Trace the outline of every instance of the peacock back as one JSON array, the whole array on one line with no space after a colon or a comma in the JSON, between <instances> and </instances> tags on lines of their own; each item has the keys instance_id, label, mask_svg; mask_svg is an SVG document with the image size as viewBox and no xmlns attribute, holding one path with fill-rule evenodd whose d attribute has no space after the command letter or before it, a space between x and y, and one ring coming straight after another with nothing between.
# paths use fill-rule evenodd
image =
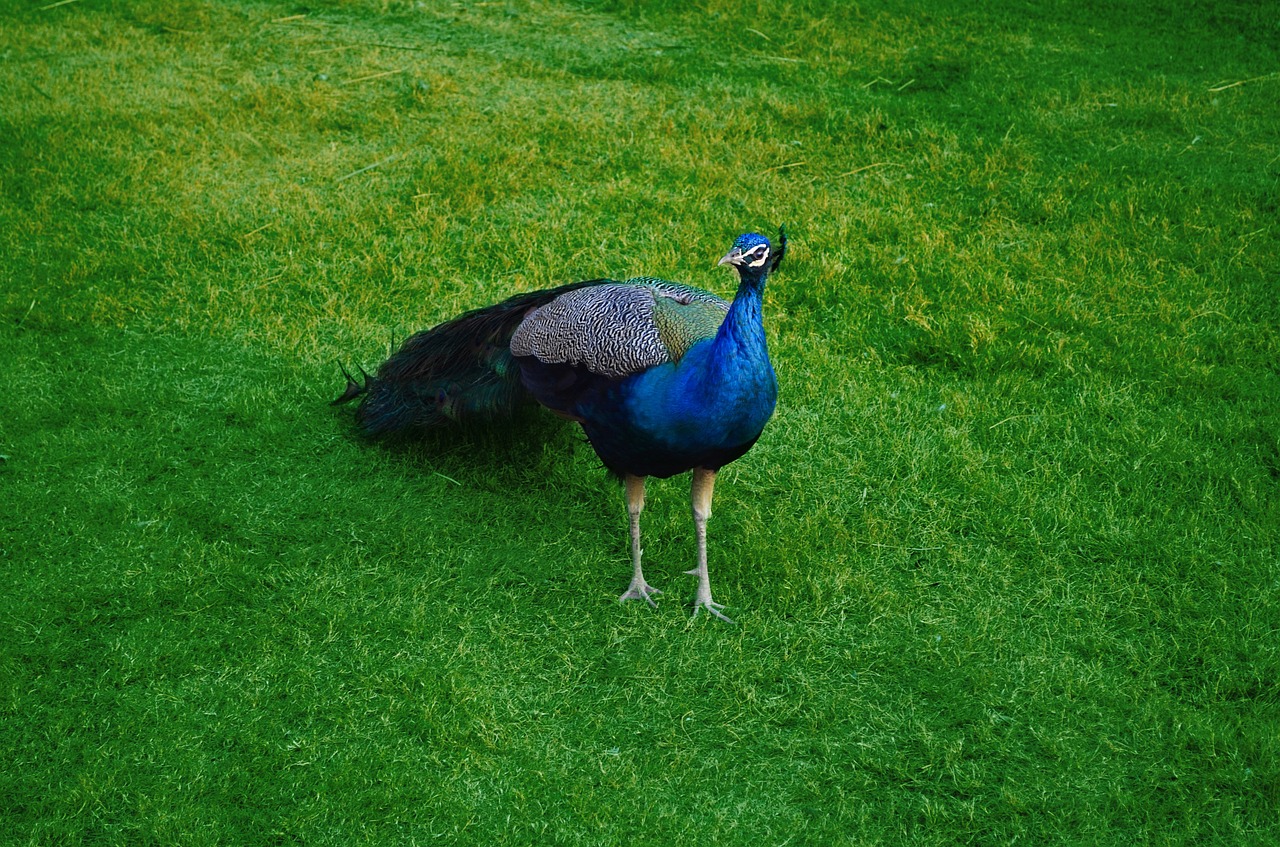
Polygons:
<instances>
[{"instance_id":1,"label":"peacock back","mask_svg":"<svg viewBox=\"0 0 1280 847\"><path fill-rule=\"evenodd\" d=\"M526 315L512 337L510 347L513 356L530 356L542 363L580 366L594 374L609 378L619 378L680 359L695 342L715 336L731 305L721 298L694 287L655 278L641 277L619 282L607 282L568 291Z\"/></svg>"}]
</instances>

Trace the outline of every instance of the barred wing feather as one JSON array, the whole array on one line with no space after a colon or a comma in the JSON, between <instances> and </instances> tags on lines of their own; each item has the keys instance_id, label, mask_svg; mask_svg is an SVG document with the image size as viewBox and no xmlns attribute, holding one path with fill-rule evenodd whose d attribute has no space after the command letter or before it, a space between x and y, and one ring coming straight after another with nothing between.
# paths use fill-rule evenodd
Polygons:
<instances>
[{"instance_id":1,"label":"barred wing feather","mask_svg":"<svg viewBox=\"0 0 1280 847\"><path fill-rule=\"evenodd\" d=\"M601 284L568 291L526 315L510 341L513 356L532 356L542 363L581 366L600 376L619 378L680 358L697 340L713 337L729 308L729 302L699 289L652 278L636 278L622 282Z\"/></svg>"}]
</instances>

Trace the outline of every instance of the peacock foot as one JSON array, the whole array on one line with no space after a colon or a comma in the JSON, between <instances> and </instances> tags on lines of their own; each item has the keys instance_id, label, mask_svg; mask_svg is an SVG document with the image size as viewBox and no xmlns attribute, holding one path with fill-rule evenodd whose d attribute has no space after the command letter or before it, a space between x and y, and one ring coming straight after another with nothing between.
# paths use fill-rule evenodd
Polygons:
<instances>
[{"instance_id":1,"label":"peacock foot","mask_svg":"<svg viewBox=\"0 0 1280 847\"><path fill-rule=\"evenodd\" d=\"M630 600L641 599L654 609L659 608L652 596L662 594L662 591L649 585L642 579L633 579L629 587L619 598L620 603Z\"/></svg>"},{"instance_id":2,"label":"peacock foot","mask_svg":"<svg viewBox=\"0 0 1280 847\"><path fill-rule=\"evenodd\" d=\"M708 599L704 601L700 600L696 600L694 604L694 609L692 617L696 618L699 612L704 609L713 616L729 624L737 624L734 620L723 614L720 610L724 608L724 605Z\"/></svg>"},{"instance_id":3,"label":"peacock foot","mask_svg":"<svg viewBox=\"0 0 1280 847\"><path fill-rule=\"evenodd\" d=\"M713 616L725 622L732 624L737 623L722 613L721 609L725 608L724 604L714 601L711 596L709 584L700 584L697 593L692 617L696 618L699 612L704 609ZM687 572L691 575L701 575L698 568Z\"/></svg>"}]
</instances>

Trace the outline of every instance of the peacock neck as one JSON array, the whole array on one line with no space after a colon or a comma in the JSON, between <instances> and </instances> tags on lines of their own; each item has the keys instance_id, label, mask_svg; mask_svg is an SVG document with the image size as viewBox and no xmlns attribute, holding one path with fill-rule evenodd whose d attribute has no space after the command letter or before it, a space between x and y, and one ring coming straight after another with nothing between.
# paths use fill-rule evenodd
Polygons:
<instances>
[{"instance_id":1,"label":"peacock neck","mask_svg":"<svg viewBox=\"0 0 1280 847\"><path fill-rule=\"evenodd\" d=\"M767 350L762 317L762 292L765 280L764 275L747 275L743 274L735 297L725 318L719 329L714 343L716 357L726 364L731 361L737 362L767 360Z\"/></svg>"}]
</instances>

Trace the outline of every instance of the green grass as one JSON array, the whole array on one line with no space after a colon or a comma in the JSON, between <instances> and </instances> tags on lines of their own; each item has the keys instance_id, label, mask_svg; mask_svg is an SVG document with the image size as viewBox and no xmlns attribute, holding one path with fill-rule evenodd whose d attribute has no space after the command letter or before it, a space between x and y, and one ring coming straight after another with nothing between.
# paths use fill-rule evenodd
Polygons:
<instances>
[{"instance_id":1,"label":"green grass","mask_svg":"<svg viewBox=\"0 0 1280 847\"><path fill-rule=\"evenodd\" d=\"M1271 844L1280 839L1280 79L1280 24L1264 3L907 3L392 2L0 2L0 567L0 844ZM766 293L766 320L782 390L778 413L755 450L723 472L710 531L713 586L738 626L689 617L693 542L685 479L652 484L645 518L646 576L666 592L659 612L614 602L630 575L622 495L574 431L540 419L524 435L476 434L387 449L354 438L348 412L325 406L341 387L334 359L377 365L390 340L506 295L588 276L658 274L728 294L733 279L712 264L739 231L790 229L793 251Z\"/></svg>"}]
</instances>

